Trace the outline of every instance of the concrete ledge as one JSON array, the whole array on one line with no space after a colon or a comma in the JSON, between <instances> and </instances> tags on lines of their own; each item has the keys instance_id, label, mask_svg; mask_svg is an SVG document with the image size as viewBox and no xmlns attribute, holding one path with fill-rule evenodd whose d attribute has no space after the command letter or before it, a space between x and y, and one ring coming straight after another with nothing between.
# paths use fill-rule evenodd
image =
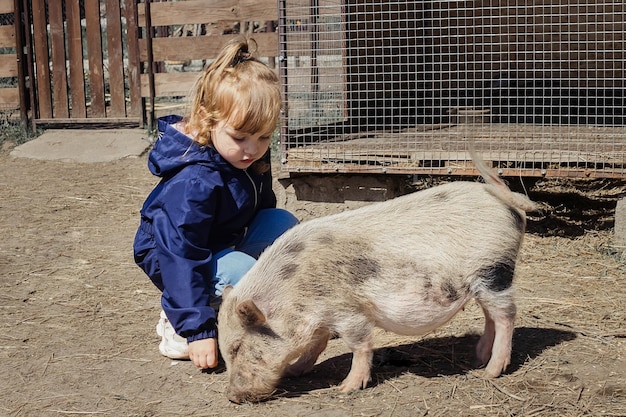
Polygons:
<instances>
[{"instance_id":1,"label":"concrete ledge","mask_svg":"<svg viewBox=\"0 0 626 417\"><path fill-rule=\"evenodd\" d=\"M71 129L64 130L48 130L37 138L14 148L10 156L42 160L56 160L66 162L91 163L96 162L107 162L128 157L136 157L142 155L149 147L147 131L142 129L102 129L98 130L84 129L77 130Z\"/></svg>"}]
</instances>

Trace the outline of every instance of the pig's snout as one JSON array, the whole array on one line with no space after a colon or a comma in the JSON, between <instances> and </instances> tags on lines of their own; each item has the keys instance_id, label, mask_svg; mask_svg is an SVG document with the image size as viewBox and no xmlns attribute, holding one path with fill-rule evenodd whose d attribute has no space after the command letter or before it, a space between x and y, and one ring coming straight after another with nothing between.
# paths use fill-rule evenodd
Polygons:
<instances>
[{"instance_id":1,"label":"pig's snout","mask_svg":"<svg viewBox=\"0 0 626 417\"><path fill-rule=\"evenodd\" d=\"M272 396L279 381L279 377L273 373L259 366L253 368L243 367L230 374L230 382L226 394L227 397L231 402L239 404L246 402L260 402Z\"/></svg>"},{"instance_id":2,"label":"pig's snout","mask_svg":"<svg viewBox=\"0 0 626 417\"><path fill-rule=\"evenodd\" d=\"M247 402L255 403L260 402L268 398L273 394L274 390L269 391L264 393L258 392L253 393L248 391L242 391L235 389L231 386L230 386L227 391L226 395L229 401L237 404L241 404Z\"/></svg>"}]
</instances>

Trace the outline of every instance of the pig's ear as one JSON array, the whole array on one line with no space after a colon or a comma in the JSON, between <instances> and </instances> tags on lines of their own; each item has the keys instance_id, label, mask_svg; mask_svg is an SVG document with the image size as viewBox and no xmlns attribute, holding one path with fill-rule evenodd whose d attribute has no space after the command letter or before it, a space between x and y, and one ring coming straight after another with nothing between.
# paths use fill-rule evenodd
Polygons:
<instances>
[{"instance_id":1,"label":"pig's ear","mask_svg":"<svg viewBox=\"0 0 626 417\"><path fill-rule=\"evenodd\" d=\"M244 327L257 326L265 323L266 319L262 312L257 307L252 300L247 300L242 302L237 305L236 310L241 322Z\"/></svg>"},{"instance_id":2,"label":"pig's ear","mask_svg":"<svg viewBox=\"0 0 626 417\"><path fill-rule=\"evenodd\" d=\"M222 292L222 299L225 299L233 289L234 287L230 285L226 285Z\"/></svg>"}]
</instances>

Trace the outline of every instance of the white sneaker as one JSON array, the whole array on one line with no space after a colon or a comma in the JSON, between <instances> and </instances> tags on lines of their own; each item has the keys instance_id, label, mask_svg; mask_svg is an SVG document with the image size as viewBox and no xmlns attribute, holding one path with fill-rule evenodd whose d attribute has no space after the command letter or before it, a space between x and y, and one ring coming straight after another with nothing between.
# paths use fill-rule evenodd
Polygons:
<instances>
[{"instance_id":1,"label":"white sneaker","mask_svg":"<svg viewBox=\"0 0 626 417\"><path fill-rule=\"evenodd\" d=\"M156 332L162 339L159 345L159 350L162 355L172 359L189 359L188 346L187 340L176 333L173 327L163 311L161 311L159 321L156 327Z\"/></svg>"}]
</instances>

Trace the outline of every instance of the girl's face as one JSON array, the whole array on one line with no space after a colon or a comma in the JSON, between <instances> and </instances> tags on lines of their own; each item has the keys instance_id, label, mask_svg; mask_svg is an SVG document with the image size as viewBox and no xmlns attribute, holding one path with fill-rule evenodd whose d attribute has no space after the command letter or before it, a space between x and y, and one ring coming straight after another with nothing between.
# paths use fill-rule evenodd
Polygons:
<instances>
[{"instance_id":1,"label":"girl's face","mask_svg":"<svg viewBox=\"0 0 626 417\"><path fill-rule=\"evenodd\" d=\"M212 132L212 144L217 151L225 160L238 169L246 169L254 162L262 157L267 151L270 145L271 136L259 133L249 133L240 131L233 128L225 121L219 121L215 126Z\"/></svg>"}]
</instances>

